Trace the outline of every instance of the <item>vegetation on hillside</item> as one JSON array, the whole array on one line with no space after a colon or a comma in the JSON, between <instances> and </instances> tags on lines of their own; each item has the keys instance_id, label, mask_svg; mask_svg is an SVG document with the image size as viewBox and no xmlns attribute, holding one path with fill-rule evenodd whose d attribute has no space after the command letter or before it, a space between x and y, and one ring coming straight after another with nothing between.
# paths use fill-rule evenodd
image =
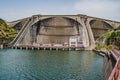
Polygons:
<instances>
[{"instance_id":1,"label":"vegetation on hillside","mask_svg":"<svg viewBox=\"0 0 120 80\"><path fill-rule=\"evenodd\" d=\"M6 24L4 20L0 19L0 44L7 44L13 40L17 34L17 32L11 27Z\"/></svg>"},{"instance_id":2,"label":"vegetation on hillside","mask_svg":"<svg viewBox=\"0 0 120 80\"><path fill-rule=\"evenodd\" d=\"M116 29L112 30L110 30L97 39L98 47L97 45L96 49L105 48L103 49L108 49L115 48L120 50L120 27L119 25Z\"/></svg>"}]
</instances>

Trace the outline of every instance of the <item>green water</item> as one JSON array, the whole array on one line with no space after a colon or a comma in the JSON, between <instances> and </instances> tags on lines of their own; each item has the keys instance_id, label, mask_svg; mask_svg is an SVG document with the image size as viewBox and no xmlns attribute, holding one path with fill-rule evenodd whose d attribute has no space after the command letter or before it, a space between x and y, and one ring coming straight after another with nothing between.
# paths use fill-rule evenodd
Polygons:
<instances>
[{"instance_id":1,"label":"green water","mask_svg":"<svg viewBox=\"0 0 120 80\"><path fill-rule=\"evenodd\" d=\"M7 49L4 49L0 50L0 80L102 80L103 74L103 57L100 56L91 51L48 51L50 50L45 51L29 50L25 50Z\"/></svg>"}]
</instances>

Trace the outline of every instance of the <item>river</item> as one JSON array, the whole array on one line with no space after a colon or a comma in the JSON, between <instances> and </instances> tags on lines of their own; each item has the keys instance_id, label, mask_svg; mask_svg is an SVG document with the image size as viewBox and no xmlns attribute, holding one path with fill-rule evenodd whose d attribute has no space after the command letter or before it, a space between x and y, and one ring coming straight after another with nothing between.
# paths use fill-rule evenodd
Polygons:
<instances>
[{"instance_id":1,"label":"river","mask_svg":"<svg viewBox=\"0 0 120 80\"><path fill-rule=\"evenodd\" d=\"M46 50L47 51L39 50L29 50L11 49L1 49L0 52L0 80L102 80L103 78L103 66L104 62L103 57L102 57L99 55L92 51L54 51L56 50L52 51Z\"/></svg>"}]
</instances>

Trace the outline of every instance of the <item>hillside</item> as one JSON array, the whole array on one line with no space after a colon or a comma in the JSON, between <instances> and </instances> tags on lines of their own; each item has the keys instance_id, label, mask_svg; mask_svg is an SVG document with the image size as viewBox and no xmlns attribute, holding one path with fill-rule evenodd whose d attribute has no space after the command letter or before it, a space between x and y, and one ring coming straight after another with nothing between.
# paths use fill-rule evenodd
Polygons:
<instances>
[{"instance_id":1,"label":"hillside","mask_svg":"<svg viewBox=\"0 0 120 80\"><path fill-rule=\"evenodd\" d=\"M112 30L110 30L104 34L99 38L98 37L97 43L100 45L96 47L99 48L115 48L119 50L120 50L120 27L119 25L116 29Z\"/></svg>"},{"instance_id":2,"label":"hillside","mask_svg":"<svg viewBox=\"0 0 120 80\"><path fill-rule=\"evenodd\" d=\"M6 24L4 20L0 19L0 44L7 44L13 40L17 34L17 32L11 27Z\"/></svg>"}]
</instances>

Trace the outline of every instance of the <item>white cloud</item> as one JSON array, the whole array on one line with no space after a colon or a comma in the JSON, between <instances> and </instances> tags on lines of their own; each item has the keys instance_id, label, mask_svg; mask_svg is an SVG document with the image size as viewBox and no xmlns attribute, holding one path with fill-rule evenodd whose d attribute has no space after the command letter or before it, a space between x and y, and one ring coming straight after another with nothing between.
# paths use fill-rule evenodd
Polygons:
<instances>
[{"instance_id":1,"label":"white cloud","mask_svg":"<svg viewBox=\"0 0 120 80\"><path fill-rule=\"evenodd\" d=\"M119 6L120 2L120 1L110 0L84 0L80 1L76 3L75 2L74 9L83 14L86 14L92 16L100 17L114 20L119 20L120 22L120 13L119 15L120 11L120 4Z\"/></svg>"}]
</instances>

